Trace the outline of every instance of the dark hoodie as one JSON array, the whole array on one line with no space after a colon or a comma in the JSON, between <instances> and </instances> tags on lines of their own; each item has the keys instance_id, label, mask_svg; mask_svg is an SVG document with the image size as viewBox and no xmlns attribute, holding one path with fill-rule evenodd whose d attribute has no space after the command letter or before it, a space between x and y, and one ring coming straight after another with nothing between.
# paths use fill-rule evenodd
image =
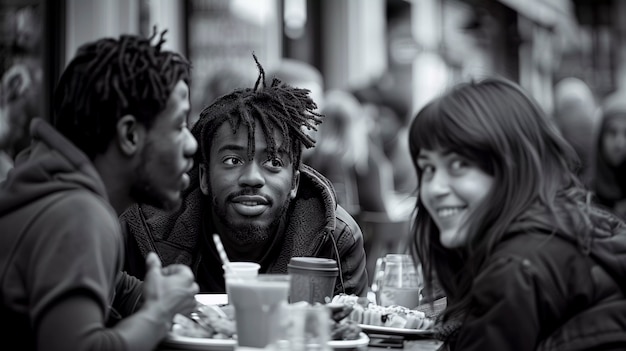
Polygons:
<instances>
[{"instance_id":1,"label":"dark hoodie","mask_svg":"<svg viewBox=\"0 0 626 351\"><path fill-rule=\"evenodd\" d=\"M260 261L262 273L286 273L290 258L296 256L310 256L336 259L339 264L340 272L334 293L345 293L363 296L367 293L368 280L366 271L362 232L356 222L344 209L337 205L333 189L329 181L312 168L304 165L300 171L300 182L298 192L277 232L273 242L269 244ZM156 251L164 264L181 263L191 266L202 292L211 293L221 293L225 291L221 262L210 235L214 232L210 204L199 189L197 171L192 170L190 174L192 180L184 195L184 202L180 210L170 213L163 212L147 206L134 205L122 215L123 226L128 232L125 270L140 278L146 273L142 263L147 252Z\"/></svg>"},{"instance_id":2,"label":"dark hoodie","mask_svg":"<svg viewBox=\"0 0 626 351\"><path fill-rule=\"evenodd\" d=\"M596 209L588 208L592 224L589 240L580 240L571 233L565 233L555 230L555 218L569 218L582 223L575 223L572 228L590 228L581 218L569 216L565 213L550 215L545 207L537 206L515 222L474 281L472 288L472 303L466 319L451 343L451 350L534 350L541 351L626 350L626 229L623 223L609 213ZM566 207L558 211L570 212Z\"/></svg>"},{"instance_id":3,"label":"dark hoodie","mask_svg":"<svg viewBox=\"0 0 626 351\"><path fill-rule=\"evenodd\" d=\"M137 280L119 273L123 263L123 242L116 213L108 202L104 184L90 160L79 150L42 119L34 119L31 125L32 146L18 156L15 167L0 186L0 332L4 344L25 350L35 348L38 323L60 298L72 294L84 295L97 300L105 320L111 314L116 288L127 288L131 291L140 284ZM115 333L102 334L98 342L104 348L125 350L124 340ZM135 309L140 295L126 295L113 304L126 314ZM77 340L68 340L73 349L79 350L83 345L77 332Z\"/></svg>"}]
</instances>

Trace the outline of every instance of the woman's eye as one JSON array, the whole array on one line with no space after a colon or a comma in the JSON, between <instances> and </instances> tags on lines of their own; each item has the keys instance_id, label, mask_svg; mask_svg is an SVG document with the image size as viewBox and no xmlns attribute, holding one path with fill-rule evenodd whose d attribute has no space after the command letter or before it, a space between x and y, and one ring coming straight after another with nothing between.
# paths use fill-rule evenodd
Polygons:
<instances>
[{"instance_id":1,"label":"woman's eye","mask_svg":"<svg viewBox=\"0 0 626 351\"><path fill-rule=\"evenodd\" d=\"M466 166L468 164L464 161L459 159L457 159L451 162L451 168L454 169L460 169Z\"/></svg>"},{"instance_id":2,"label":"woman's eye","mask_svg":"<svg viewBox=\"0 0 626 351\"><path fill-rule=\"evenodd\" d=\"M422 176L427 176L432 174L433 172L434 174L435 168L431 165L422 165L420 166L419 166Z\"/></svg>"}]
</instances>

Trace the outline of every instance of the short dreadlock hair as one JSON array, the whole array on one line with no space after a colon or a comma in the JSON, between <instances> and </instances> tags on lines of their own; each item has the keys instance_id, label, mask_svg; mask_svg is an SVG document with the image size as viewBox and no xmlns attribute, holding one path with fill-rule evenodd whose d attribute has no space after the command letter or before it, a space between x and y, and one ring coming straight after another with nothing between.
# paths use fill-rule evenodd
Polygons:
<instances>
[{"instance_id":1,"label":"short dreadlock hair","mask_svg":"<svg viewBox=\"0 0 626 351\"><path fill-rule=\"evenodd\" d=\"M266 83L264 70L254 53L253 56L258 69L259 75L253 88L238 89L217 99L210 105L202 110L198 122L193 126L192 133L200 144L200 152L196 154L196 165L203 163L208 164L212 139L216 131L224 122L228 121L234 134L242 124L248 128L248 158L253 159L255 150L255 127L258 120L265 135L270 155L275 156L278 151L274 134L275 129L280 131L284 142L290 146L287 152L294 166L294 170L299 169L303 147L310 148L315 145L315 140L304 132L304 128L317 130L317 126L322 122L323 116L315 111L318 107L309 95L310 90L297 88L281 82L279 78L274 78L269 86Z\"/></svg>"},{"instance_id":2,"label":"short dreadlock hair","mask_svg":"<svg viewBox=\"0 0 626 351\"><path fill-rule=\"evenodd\" d=\"M169 97L177 83L182 80L189 84L190 76L190 63L181 54L162 50L166 30L161 32L159 40L154 46L152 42L157 35L156 28L150 39L133 35L121 35L119 39L105 38L85 44L77 50L76 55L62 74L56 89L53 104L54 115L51 123L64 135L92 159L98 154L104 152L113 138L117 121L125 115L132 115L147 128L151 128L157 115L165 109Z\"/></svg>"}]
</instances>

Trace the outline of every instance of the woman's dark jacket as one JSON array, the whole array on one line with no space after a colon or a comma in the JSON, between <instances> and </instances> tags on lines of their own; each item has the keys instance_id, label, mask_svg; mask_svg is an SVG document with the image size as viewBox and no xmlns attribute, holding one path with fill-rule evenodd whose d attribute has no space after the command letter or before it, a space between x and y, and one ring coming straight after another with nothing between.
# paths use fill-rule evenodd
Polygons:
<instances>
[{"instance_id":1,"label":"woman's dark jacket","mask_svg":"<svg viewBox=\"0 0 626 351\"><path fill-rule=\"evenodd\" d=\"M580 244L573 235L546 230L554 227L551 216L537 213L519 221L498 246L473 283L472 293L472 306L463 325L450 345L451 350L543 350L626 350L626 229L622 222L603 212L595 211L593 216L605 218L602 226L596 226L590 242Z\"/></svg>"}]
</instances>

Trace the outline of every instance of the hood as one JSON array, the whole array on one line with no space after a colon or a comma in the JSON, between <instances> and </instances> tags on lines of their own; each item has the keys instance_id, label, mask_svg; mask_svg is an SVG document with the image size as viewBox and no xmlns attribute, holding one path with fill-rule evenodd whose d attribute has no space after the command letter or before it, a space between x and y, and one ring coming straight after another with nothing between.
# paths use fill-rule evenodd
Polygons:
<instances>
[{"instance_id":1,"label":"hood","mask_svg":"<svg viewBox=\"0 0 626 351\"><path fill-rule=\"evenodd\" d=\"M586 206L589 216L589 220L571 214L576 212L566 206L557 209L556 216L573 222L571 228L590 228L588 223L592 223L591 230L587 229L589 236L583 240L572 233L557 230L554 220L554 216L548 214L548 210L540 206L535 206L513 224L506 236L531 232L539 232L554 235L579 247L582 252L589 255L612 276L626 294L626 224L614 215L597 207ZM577 207L583 206L580 202Z\"/></svg>"},{"instance_id":2,"label":"hood","mask_svg":"<svg viewBox=\"0 0 626 351\"><path fill-rule=\"evenodd\" d=\"M75 189L87 189L107 199L105 187L97 171L87 156L45 121L36 117L31 123L30 128L32 139L31 146L17 156L15 166L9 173L5 181L0 184L0 216L29 204L32 202L56 192Z\"/></svg>"},{"instance_id":3,"label":"hood","mask_svg":"<svg viewBox=\"0 0 626 351\"><path fill-rule=\"evenodd\" d=\"M320 202L325 219L325 226L326 231L334 230L336 225L336 216L337 202L335 190L330 180L325 177L313 168L307 165L303 164L300 170L300 183L297 198L306 199L316 198Z\"/></svg>"}]
</instances>

